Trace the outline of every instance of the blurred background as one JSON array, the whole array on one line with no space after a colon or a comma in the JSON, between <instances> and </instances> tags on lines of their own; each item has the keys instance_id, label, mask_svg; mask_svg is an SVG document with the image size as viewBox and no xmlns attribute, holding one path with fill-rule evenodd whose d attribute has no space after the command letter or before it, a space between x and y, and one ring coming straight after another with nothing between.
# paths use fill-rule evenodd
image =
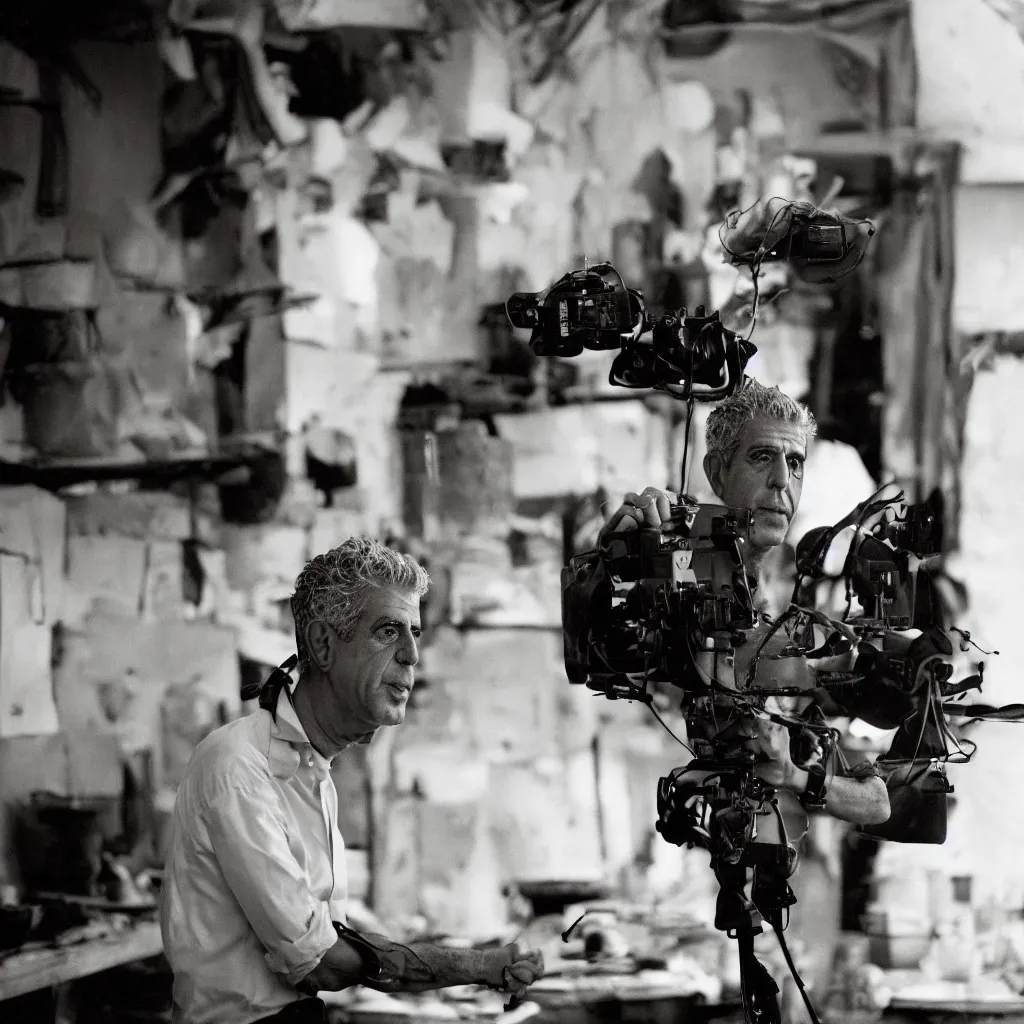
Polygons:
<instances>
[{"instance_id":1,"label":"blurred background","mask_svg":"<svg viewBox=\"0 0 1024 1024\"><path fill-rule=\"evenodd\" d=\"M773 267L776 300L761 306L748 373L809 404L819 423L798 518L773 573L787 591L787 555L808 528L835 522L885 480L941 510L948 605L992 656L982 699L1015 702L1021 676L1018 518L1024 480L1024 288L1024 2L1002 0L123 0L105 3L7 0L0 10L0 1010L3 1020L169 1020L169 985L154 917L168 813L190 751L215 726L252 711L255 688L294 648L288 598L304 560L360 533L411 550L432 573L419 678L406 724L338 757L334 767L354 912L393 934L475 943L526 935L556 965L521 1013L551 1020L704 1019L736 1015L736 945L711 927L716 889L704 854L668 846L654 833L656 780L687 755L641 707L599 701L565 681L558 576L567 556L587 547L626 489L680 488L686 407L665 396L610 387L606 354L540 361L503 312L512 291L540 289L587 261L610 260L655 312L704 304L744 334L749 324L750 276L724 264L717 231L727 213L771 196L812 201L878 226L866 259L839 284L810 286ZM789 938L805 977L834 1018L1024 1013L1024 813L1014 787L1024 761L1013 725L984 724L973 764L949 771L957 791L944 847L883 845L815 815L804 843ZM352 991L330 1008L339 1020L496 1018L502 1007L481 994L399 1000ZM690 493L711 500L701 467L707 406L696 407L688 450ZM857 759L886 749L888 737L855 721L839 723ZM567 944L558 935L584 907L593 911ZM782 982L786 967L768 940L764 955ZM783 983L787 1020L806 1012Z\"/></svg>"}]
</instances>

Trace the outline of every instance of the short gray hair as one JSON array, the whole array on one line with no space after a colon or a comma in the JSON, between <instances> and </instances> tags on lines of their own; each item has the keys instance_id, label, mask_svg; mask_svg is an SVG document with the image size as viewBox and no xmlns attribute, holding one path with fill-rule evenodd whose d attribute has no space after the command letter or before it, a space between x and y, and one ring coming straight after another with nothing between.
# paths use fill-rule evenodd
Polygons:
<instances>
[{"instance_id":1,"label":"short gray hair","mask_svg":"<svg viewBox=\"0 0 1024 1024\"><path fill-rule=\"evenodd\" d=\"M785 394L777 387L769 388L750 378L742 390L726 399L710 413L706 427L706 453L718 455L726 466L730 464L738 449L742 433L747 424L756 419L785 422L797 426L803 433L806 445L815 436L817 429L816 421L808 408Z\"/></svg>"},{"instance_id":2,"label":"short gray hair","mask_svg":"<svg viewBox=\"0 0 1024 1024\"><path fill-rule=\"evenodd\" d=\"M351 640L357 623L365 608L370 588L392 588L409 592L421 598L427 591L431 582L426 570L410 555L401 553L371 538L358 537L349 539L339 546L308 561L297 579L291 601L300 671L304 670L308 655L306 647L306 631L310 622L320 619L333 626L345 642Z\"/></svg>"}]
</instances>

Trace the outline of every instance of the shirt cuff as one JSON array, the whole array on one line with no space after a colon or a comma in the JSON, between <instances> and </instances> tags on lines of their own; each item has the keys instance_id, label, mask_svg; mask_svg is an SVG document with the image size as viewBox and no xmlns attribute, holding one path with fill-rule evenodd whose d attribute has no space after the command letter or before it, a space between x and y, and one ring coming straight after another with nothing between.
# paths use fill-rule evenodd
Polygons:
<instances>
[{"instance_id":1,"label":"shirt cuff","mask_svg":"<svg viewBox=\"0 0 1024 1024\"><path fill-rule=\"evenodd\" d=\"M283 977L290 985L295 986L317 967L324 955L335 943L338 937L332 921L328 904L320 903L313 915L306 932L282 950L267 951L266 958L267 966L275 973Z\"/></svg>"}]
</instances>

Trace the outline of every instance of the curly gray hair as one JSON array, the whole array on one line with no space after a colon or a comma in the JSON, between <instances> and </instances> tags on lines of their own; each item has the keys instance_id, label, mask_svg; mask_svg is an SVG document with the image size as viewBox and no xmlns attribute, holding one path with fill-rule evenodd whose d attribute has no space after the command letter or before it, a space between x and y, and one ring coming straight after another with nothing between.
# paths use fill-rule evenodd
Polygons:
<instances>
[{"instance_id":1,"label":"curly gray hair","mask_svg":"<svg viewBox=\"0 0 1024 1024\"><path fill-rule=\"evenodd\" d=\"M421 597L428 591L431 581L427 573L412 556L398 552L371 538L358 537L349 539L339 546L308 561L297 579L291 601L300 671L304 670L308 656L305 640L308 624L317 619L324 620L336 628L344 641L352 640L357 622L364 611L370 587L393 588L407 591Z\"/></svg>"},{"instance_id":2,"label":"curly gray hair","mask_svg":"<svg viewBox=\"0 0 1024 1024\"><path fill-rule=\"evenodd\" d=\"M754 419L780 421L795 425L803 432L805 443L809 443L817 431L816 421L808 408L785 394L777 387L768 388L751 378L742 390L726 399L710 413L706 427L706 446L708 454L717 454L728 467L738 448L744 427Z\"/></svg>"}]
</instances>

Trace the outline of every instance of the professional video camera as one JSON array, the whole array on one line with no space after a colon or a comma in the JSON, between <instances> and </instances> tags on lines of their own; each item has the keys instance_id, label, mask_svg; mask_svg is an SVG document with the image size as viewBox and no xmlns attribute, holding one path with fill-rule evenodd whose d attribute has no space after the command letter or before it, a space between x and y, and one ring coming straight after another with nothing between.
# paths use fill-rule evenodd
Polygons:
<instances>
[{"instance_id":1,"label":"professional video camera","mask_svg":"<svg viewBox=\"0 0 1024 1024\"><path fill-rule=\"evenodd\" d=\"M658 389L682 400L712 402L728 397L743 386L745 366L757 350L754 344L724 326L719 312L698 306L691 315L685 308L652 320L648 315L641 291L626 287L617 271L607 262L569 273L543 292L517 292L506 302L506 312L514 328L531 330L530 348L538 355L548 357L575 357L588 350L618 350L608 375L611 384L629 389ZM874 227L803 203L774 199L729 217L719 232L727 262L750 269L754 285L752 322L756 322L759 272L764 263L787 261L805 281L835 281L855 268L862 258Z\"/></svg>"}]
</instances>

